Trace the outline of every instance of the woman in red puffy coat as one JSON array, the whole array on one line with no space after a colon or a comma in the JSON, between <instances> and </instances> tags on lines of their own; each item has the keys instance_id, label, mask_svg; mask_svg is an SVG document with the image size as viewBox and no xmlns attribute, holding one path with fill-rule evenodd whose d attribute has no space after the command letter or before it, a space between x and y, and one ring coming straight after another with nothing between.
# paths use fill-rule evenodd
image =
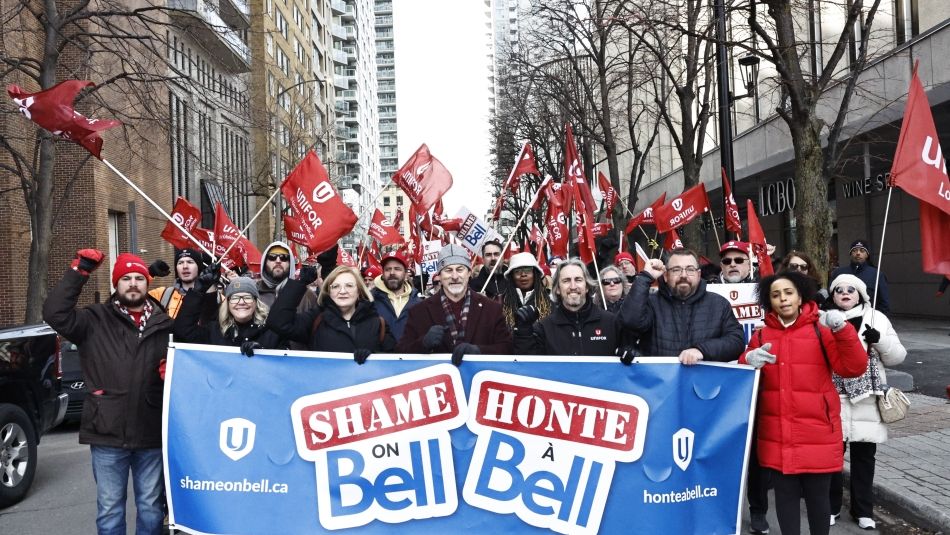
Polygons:
<instances>
[{"instance_id":1,"label":"woman in red puffy coat","mask_svg":"<svg viewBox=\"0 0 950 535\"><path fill-rule=\"evenodd\" d=\"M776 512L783 535L800 534L800 499L805 501L811 535L826 535L829 531L830 505L829 492L832 475L843 468L842 437L839 397L832 381L832 371L843 377L855 377L864 373L868 362L856 333L840 311L820 312L813 300L815 293L812 280L797 273L787 272L767 277L759 283L759 301L766 313L765 326L753 335L748 348L739 360L761 370L757 415L758 420L757 451L760 465L770 470L775 494Z\"/></svg>"}]
</instances>

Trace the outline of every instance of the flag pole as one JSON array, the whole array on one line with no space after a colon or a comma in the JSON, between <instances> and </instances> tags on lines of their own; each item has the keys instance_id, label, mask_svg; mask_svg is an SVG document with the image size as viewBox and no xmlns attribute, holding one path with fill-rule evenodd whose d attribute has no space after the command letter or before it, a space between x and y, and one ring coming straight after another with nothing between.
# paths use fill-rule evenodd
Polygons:
<instances>
[{"instance_id":1,"label":"flag pole","mask_svg":"<svg viewBox=\"0 0 950 535\"><path fill-rule=\"evenodd\" d=\"M893 187L888 187L888 194L884 217L880 247L880 252L878 258L878 263L875 277L874 292L874 296L872 304L872 310L876 310L876 304L878 296L878 289L881 270L881 263L883 259L884 243L885 239L887 222L889 214L889 209L892 197ZM871 327L874 328L874 316L872 313L871 320Z\"/></svg>"},{"instance_id":2,"label":"flag pole","mask_svg":"<svg viewBox=\"0 0 950 535\"><path fill-rule=\"evenodd\" d=\"M275 191L261 206L255 214L248 222L243 229L240 230L238 236L228 247L222 255L222 258L226 257L233 247L245 236L247 231L256 220L270 205L273 200L280 191L279 186Z\"/></svg>"},{"instance_id":3,"label":"flag pole","mask_svg":"<svg viewBox=\"0 0 950 535\"><path fill-rule=\"evenodd\" d=\"M597 279L598 286L602 299L602 303L605 311L607 310L607 306L605 294L598 264L596 251L594 251L593 255L593 261L595 268Z\"/></svg>"},{"instance_id":4,"label":"flag pole","mask_svg":"<svg viewBox=\"0 0 950 535\"><path fill-rule=\"evenodd\" d=\"M506 251L524 220L531 209L531 205L528 204L522 214L501 250L501 255L498 261L493 267L479 293L484 293L488 285L495 273L499 265L503 263L505 251Z\"/></svg>"},{"instance_id":5,"label":"flag pole","mask_svg":"<svg viewBox=\"0 0 950 535\"><path fill-rule=\"evenodd\" d=\"M710 209L709 214L711 224L717 243L717 249L721 249L722 245L718 233L713 215Z\"/></svg>"},{"instance_id":6,"label":"flag pole","mask_svg":"<svg viewBox=\"0 0 950 535\"><path fill-rule=\"evenodd\" d=\"M103 163L122 179L167 219L172 223L203 251L209 255L214 261L215 255L210 251L177 221L162 208L134 183L107 160L101 159Z\"/></svg>"}]
</instances>

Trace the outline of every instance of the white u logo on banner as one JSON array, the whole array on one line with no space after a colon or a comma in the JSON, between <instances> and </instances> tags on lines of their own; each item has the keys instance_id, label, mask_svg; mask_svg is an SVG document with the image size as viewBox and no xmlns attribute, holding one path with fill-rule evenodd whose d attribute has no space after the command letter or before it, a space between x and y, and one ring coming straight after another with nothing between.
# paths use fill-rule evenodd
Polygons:
<instances>
[{"instance_id":1,"label":"white u logo on banner","mask_svg":"<svg viewBox=\"0 0 950 535\"><path fill-rule=\"evenodd\" d=\"M236 461L249 454L252 450L254 445L256 430L256 425L252 422L246 419L240 418L233 418L220 423L219 447L224 454L233 460Z\"/></svg>"},{"instance_id":2,"label":"white u logo on banner","mask_svg":"<svg viewBox=\"0 0 950 535\"><path fill-rule=\"evenodd\" d=\"M682 428L674 434L672 439L673 455L674 462L681 470L685 471L691 462L694 444L694 432L686 428Z\"/></svg>"}]
</instances>

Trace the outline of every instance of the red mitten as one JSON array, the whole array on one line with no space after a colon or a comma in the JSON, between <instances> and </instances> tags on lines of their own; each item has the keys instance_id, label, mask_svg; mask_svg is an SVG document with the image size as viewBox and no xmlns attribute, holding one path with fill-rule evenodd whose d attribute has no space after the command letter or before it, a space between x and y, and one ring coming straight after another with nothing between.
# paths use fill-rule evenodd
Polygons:
<instances>
[{"instance_id":1,"label":"red mitten","mask_svg":"<svg viewBox=\"0 0 950 535\"><path fill-rule=\"evenodd\" d=\"M76 257L72 262L71 267L86 276L90 275L102 262L104 258L104 254L102 252L95 249L82 249L77 251Z\"/></svg>"},{"instance_id":2,"label":"red mitten","mask_svg":"<svg viewBox=\"0 0 950 535\"><path fill-rule=\"evenodd\" d=\"M160 377L164 382L166 370L166 359L162 359L159 364L158 371Z\"/></svg>"}]
</instances>

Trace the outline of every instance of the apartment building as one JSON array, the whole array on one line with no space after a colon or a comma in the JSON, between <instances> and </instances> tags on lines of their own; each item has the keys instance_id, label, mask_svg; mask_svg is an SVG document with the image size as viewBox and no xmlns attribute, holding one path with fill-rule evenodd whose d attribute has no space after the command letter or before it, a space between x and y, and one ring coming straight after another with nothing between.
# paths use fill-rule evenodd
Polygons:
<instances>
[{"instance_id":1,"label":"apartment building","mask_svg":"<svg viewBox=\"0 0 950 535\"><path fill-rule=\"evenodd\" d=\"M395 46L393 22L393 0L376 0L374 5L375 15L376 49L377 83L378 98L380 174L380 184L388 184L392 177L399 167L398 154L396 85L395 74Z\"/></svg>"}]
</instances>

